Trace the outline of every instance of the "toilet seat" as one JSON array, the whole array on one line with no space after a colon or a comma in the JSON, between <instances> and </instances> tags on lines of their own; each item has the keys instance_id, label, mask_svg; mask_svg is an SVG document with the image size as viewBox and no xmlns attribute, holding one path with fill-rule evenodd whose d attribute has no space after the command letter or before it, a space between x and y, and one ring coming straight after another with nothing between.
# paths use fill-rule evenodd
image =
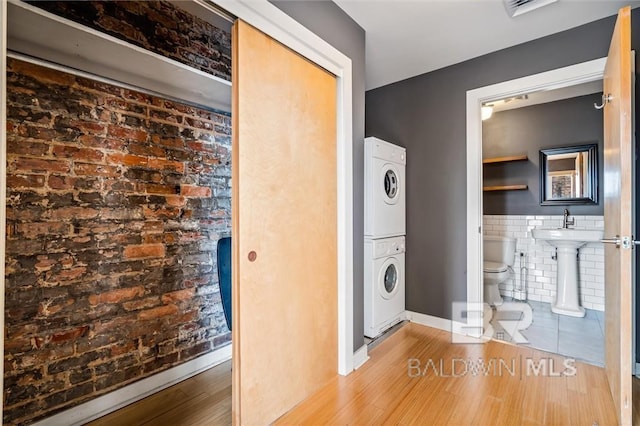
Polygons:
<instances>
[{"instance_id":1,"label":"toilet seat","mask_svg":"<svg viewBox=\"0 0 640 426\"><path fill-rule=\"evenodd\" d=\"M489 273L498 273L507 271L508 267L506 264L497 262L485 261L483 263L483 271Z\"/></svg>"}]
</instances>

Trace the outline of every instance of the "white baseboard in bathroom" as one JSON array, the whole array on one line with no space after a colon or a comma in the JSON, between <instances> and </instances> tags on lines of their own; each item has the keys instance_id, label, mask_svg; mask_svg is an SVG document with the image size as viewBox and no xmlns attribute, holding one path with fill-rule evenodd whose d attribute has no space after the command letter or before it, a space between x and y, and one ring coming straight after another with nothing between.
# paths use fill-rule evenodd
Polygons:
<instances>
[{"instance_id":1,"label":"white baseboard in bathroom","mask_svg":"<svg viewBox=\"0 0 640 426\"><path fill-rule=\"evenodd\" d=\"M361 348L357 350L354 354L353 360L354 370L356 370L369 360L368 351L368 347L365 343Z\"/></svg>"},{"instance_id":2,"label":"white baseboard in bathroom","mask_svg":"<svg viewBox=\"0 0 640 426\"><path fill-rule=\"evenodd\" d=\"M232 345L230 344L221 348L180 365L138 381L119 389L42 420L33 424L35 426L56 426L81 425L110 413L193 376L230 359L232 354Z\"/></svg>"},{"instance_id":3,"label":"white baseboard in bathroom","mask_svg":"<svg viewBox=\"0 0 640 426\"><path fill-rule=\"evenodd\" d=\"M406 311L407 319L411 322L422 325L461 335L467 335L463 332L467 326L466 324L451 320L420 313L410 311Z\"/></svg>"}]
</instances>

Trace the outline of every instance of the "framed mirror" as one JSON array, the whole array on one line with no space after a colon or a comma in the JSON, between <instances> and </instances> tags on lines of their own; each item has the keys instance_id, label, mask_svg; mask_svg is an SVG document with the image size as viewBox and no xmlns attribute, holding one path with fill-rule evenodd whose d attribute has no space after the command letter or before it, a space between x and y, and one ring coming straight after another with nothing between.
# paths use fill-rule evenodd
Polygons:
<instances>
[{"instance_id":1,"label":"framed mirror","mask_svg":"<svg viewBox=\"0 0 640 426\"><path fill-rule=\"evenodd\" d=\"M596 144L583 145L548 149L540 150L540 189L541 205L595 204L598 202L598 167L597 148Z\"/></svg>"}]
</instances>

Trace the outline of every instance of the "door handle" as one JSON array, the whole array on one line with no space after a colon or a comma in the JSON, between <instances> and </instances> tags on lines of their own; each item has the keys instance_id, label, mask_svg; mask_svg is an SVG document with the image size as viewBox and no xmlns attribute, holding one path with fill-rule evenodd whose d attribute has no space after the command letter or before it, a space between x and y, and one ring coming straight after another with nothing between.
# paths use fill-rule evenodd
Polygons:
<instances>
[{"instance_id":1,"label":"door handle","mask_svg":"<svg viewBox=\"0 0 640 426\"><path fill-rule=\"evenodd\" d=\"M633 237L627 236L621 237L617 236L614 238L606 239L601 239L600 242L607 244L614 244L618 247L622 246L623 249L633 249L636 245L640 245L640 241L634 240Z\"/></svg>"},{"instance_id":2,"label":"door handle","mask_svg":"<svg viewBox=\"0 0 640 426\"><path fill-rule=\"evenodd\" d=\"M618 247L621 245L621 240L618 235L616 238L609 238L601 239L600 242L607 244L615 244L617 248Z\"/></svg>"}]
</instances>

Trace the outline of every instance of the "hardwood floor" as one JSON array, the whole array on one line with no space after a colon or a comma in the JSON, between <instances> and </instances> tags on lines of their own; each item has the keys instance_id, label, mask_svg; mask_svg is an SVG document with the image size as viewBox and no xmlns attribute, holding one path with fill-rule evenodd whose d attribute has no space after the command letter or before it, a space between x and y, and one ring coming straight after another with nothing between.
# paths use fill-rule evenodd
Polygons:
<instances>
[{"instance_id":1,"label":"hardwood floor","mask_svg":"<svg viewBox=\"0 0 640 426\"><path fill-rule=\"evenodd\" d=\"M206 371L137 402L89 423L92 426L118 426L151 425L164 426L168 425L177 426L193 426L231 425L231 361L228 361Z\"/></svg>"},{"instance_id":2,"label":"hardwood floor","mask_svg":"<svg viewBox=\"0 0 640 426\"><path fill-rule=\"evenodd\" d=\"M276 424L423 424L446 425L564 425L616 425L615 412L603 368L581 363L575 363L576 376L549 376L565 371L562 357L518 346L494 342L473 345L451 344L450 333L409 323L372 350L369 361L350 376L333 378L325 387L278 420ZM230 361L95 421L90 425L223 425L231 423L231 384ZM408 359L419 359L421 376L409 377ZM634 409L637 414L640 409L640 380L634 378ZM485 361L487 376L477 369L479 363L465 364L468 360L477 361L480 357ZM534 360L540 372L537 377L530 367L527 375L527 359ZM411 373L417 376L418 370L415 363Z\"/></svg>"},{"instance_id":3,"label":"hardwood floor","mask_svg":"<svg viewBox=\"0 0 640 426\"><path fill-rule=\"evenodd\" d=\"M360 369L346 377L337 377L316 394L279 419L278 424L425 424L450 425L590 425L616 425L616 416L605 373L602 368L580 363L575 364L575 376L549 376L565 371L562 357L530 349L526 347L494 342L473 345L451 344L450 333L410 323L390 337L371 353L371 359ZM494 360L493 368L489 368L487 377L477 371L475 377L465 360L476 360L480 358L487 364ZM535 360L537 367L547 363L547 375L527 373L527 359ZM419 360L423 373L427 364L426 375L411 378L409 372L417 374L417 370L408 368L409 359ZM452 377L452 369L459 377Z\"/></svg>"}]
</instances>

